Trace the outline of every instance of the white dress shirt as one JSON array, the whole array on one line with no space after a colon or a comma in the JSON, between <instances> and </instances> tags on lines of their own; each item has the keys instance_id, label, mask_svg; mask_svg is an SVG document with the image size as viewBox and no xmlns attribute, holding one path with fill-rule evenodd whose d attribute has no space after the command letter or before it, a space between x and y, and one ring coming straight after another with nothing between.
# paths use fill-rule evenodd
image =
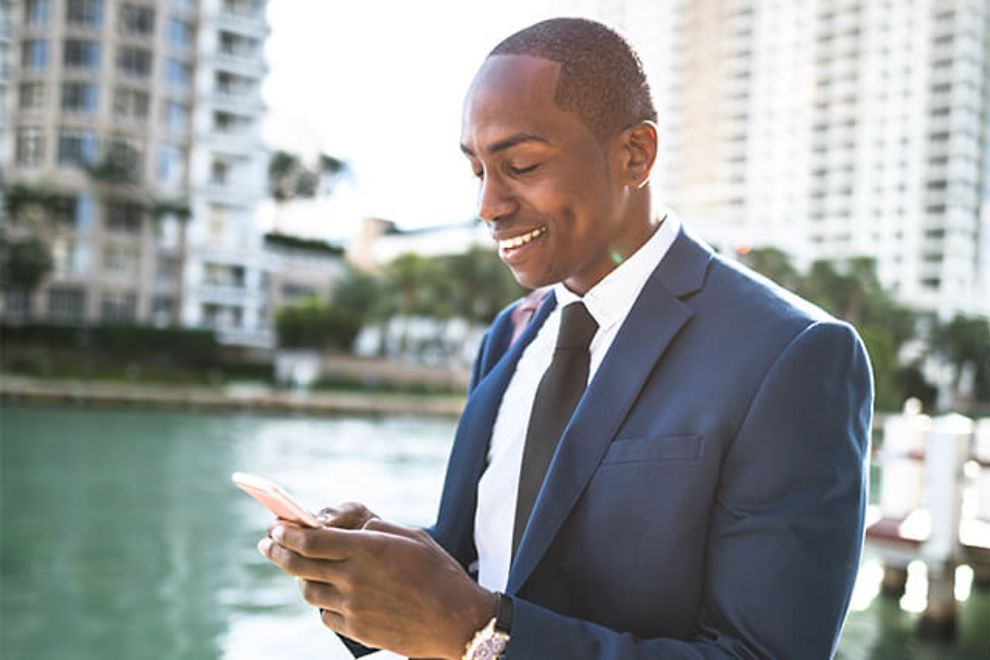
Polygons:
<instances>
[{"instance_id":1,"label":"white dress shirt","mask_svg":"<svg viewBox=\"0 0 990 660\"><path fill-rule=\"evenodd\" d=\"M593 377L647 280L666 253L678 234L681 222L670 212L648 241L591 289L582 298L559 283L553 286L557 304L520 358L502 399L494 425L487 458L487 467L479 481L474 536L478 552L479 584L489 590L504 591L508 578L519 477L526 433L537 388L552 359L558 333L562 308L568 304L581 301L598 324L598 329L590 344L589 383Z\"/></svg>"}]
</instances>

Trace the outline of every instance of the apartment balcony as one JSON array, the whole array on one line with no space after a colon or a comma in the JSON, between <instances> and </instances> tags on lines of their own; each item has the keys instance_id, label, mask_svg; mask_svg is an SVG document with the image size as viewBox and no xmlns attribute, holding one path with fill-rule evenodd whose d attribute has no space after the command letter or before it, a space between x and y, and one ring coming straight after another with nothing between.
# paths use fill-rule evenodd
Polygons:
<instances>
[{"instance_id":1,"label":"apartment balcony","mask_svg":"<svg viewBox=\"0 0 990 660\"><path fill-rule=\"evenodd\" d=\"M198 136L197 142L213 150L237 156L253 156L262 146L260 135L254 129L247 129L239 131L227 131L214 127L211 131Z\"/></svg>"},{"instance_id":2,"label":"apartment balcony","mask_svg":"<svg viewBox=\"0 0 990 660\"><path fill-rule=\"evenodd\" d=\"M238 306L242 305L253 297L252 292L242 285L215 283L204 283L196 287L196 298L205 304L225 306Z\"/></svg>"},{"instance_id":3,"label":"apartment balcony","mask_svg":"<svg viewBox=\"0 0 990 660\"><path fill-rule=\"evenodd\" d=\"M211 182L196 188L196 194L210 201L234 207L251 207L264 196L264 187L259 184L250 184L246 182L240 182L225 184Z\"/></svg>"},{"instance_id":4,"label":"apartment balcony","mask_svg":"<svg viewBox=\"0 0 990 660\"><path fill-rule=\"evenodd\" d=\"M264 111L264 103L258 94L252 91L240 93L236 92L216 91L209 98L215 109L242 116L255 117Z\"/></svg>"},{"instance_id":5,"label":"apartment balcony","mask_svg":"<svg viewBox=\"0 0 990 660\"><path fill-rule=\"evenodd\" d=\"M220 10L208 16L207 20L216 24L217 28L228 30L251 37L264 40L268 37L270 30L263 11L241 11L222 7Z\"/></svg>"},{"instance_id":6,"label":"apartment balcony","mask_svg":"<svg viewBox=\"0 0 990 660\"><path fill-rule=\"evenodd\" d=\"M211 59L212 65L217 69L232 72L240 75L259 79L263 77L267 74L269 67L263 58L258 55L252 55L233 53L217 52Z\"/></svg>"}]
</instances>

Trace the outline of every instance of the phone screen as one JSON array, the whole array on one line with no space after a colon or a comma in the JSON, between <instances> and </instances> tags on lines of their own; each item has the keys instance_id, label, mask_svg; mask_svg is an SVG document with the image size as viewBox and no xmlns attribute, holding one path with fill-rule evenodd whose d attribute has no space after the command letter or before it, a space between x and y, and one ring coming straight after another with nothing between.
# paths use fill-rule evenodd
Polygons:
<instances>
[{"instance_id":1,"label":"phone screen","mask_svg":"<svg viewBox=\"0 0 990 660\"><path fill-rule=\"evenodd\" d=\"M239 487L250 495L278 517L306 527L319 528L320 524L314 515L304 506L275 483L261 477L239 472L235 472L232 476L233 482Z\"/></svg>"}]
</instances>

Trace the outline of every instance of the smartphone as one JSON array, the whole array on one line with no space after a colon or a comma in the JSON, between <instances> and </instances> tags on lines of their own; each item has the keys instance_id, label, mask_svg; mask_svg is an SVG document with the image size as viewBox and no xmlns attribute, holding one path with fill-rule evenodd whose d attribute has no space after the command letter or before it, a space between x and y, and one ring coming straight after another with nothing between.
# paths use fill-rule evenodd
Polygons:
<instances>
[{"instance_id":1,"label":"smartphone","mask_svg":"<svg viewBox=\"0 0 990 660\"><path fill-rule=\"evenodd\" d=\"M305 527L318 528L320 524L316 517L304 506L275 483L261 477L235 471L232 475L232 481L278 517L295 523Z\"/></svg>"}]
</instances>

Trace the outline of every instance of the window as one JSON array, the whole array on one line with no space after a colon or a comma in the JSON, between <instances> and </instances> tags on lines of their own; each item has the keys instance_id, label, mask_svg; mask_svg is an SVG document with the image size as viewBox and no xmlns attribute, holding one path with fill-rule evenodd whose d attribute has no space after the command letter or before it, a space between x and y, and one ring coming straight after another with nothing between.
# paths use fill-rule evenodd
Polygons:
<instances>
[{"instance_id":1,"label":"window","mask_svg":"<svg viewBox=\"0 0 990 660\"><path fill-rule=\"evenodd\" d=\"M238 132L241 128L243 124L235 115L225 112L214 112L214 126L216 131L227 134L233 134Z\"/></svg>"},{"instance_id":2,"label":"window","mask_svg":"<svg viewBox=\"0 0 990 660\"><path fill-rule=\"evenodd\" d=\"M113 292L103 293L101 301L101 320L113 323L129 323L134 321L136 317L136 308L137 296L132 293Z\"/></svg>"},{"instance_id":3,"label":"window","mask_svg":"<svg viewBox=\"0 0 990 660\"><path fill-rule=\"evenodd\" d=\"M119 16L118 27L121 32L131 34L149 35L154 32L154 10L148 7L125 4L119 8Z\"/></svg>"},{"instance_id":4,"label":"window","mask_svg":"<svg viewBox=\"0 0 990 660\"><path fill-rule=\"evenodd\" d=\"M137 248L126 246L109 245L104 248L103 257L103 268L107 273L128 276L133 276L137 274L138 256Z\"/></svg>"},{"instance_id":5,"label":"window","mask_svg":"<svg viewBox=\"0 0 990 660\"><path fill-rule=\"evenodd\" d=\"M175 257L159 257L156 266L156 280L160 282L177 282L179 276L180 264L180 259Z\"/></svg>"},{"instance_id":6,"label":"window","mask_svg":"<svg viewBox=\"0 0 990 660\"><path fill-rule=\"evenodd\" d=\"M80 166L94 163L97 158L97 137L92 131L62 129L59 136L58 149L58 163L61 165Z\"/></svg>"},{"instance_id":7,"label":"window","mask_svg":"<svg viewBox=\"0 0 990 660\"><path fill-rule=\"evenodd\" d=\"M103 12L102 0L68 0L66 12L66 17L67 23L71 25L97 27L101 25Z\"/></svg>"},{"instance_id":8,"label":"window","mask_svg":"<svg viewBox=\"0 0 990 660\"><path fill-rule=\"evenodd\" d=\"M100 63L100 50L98 42L90 40L68 39L64 41L63 63L68 68L79 68L93 70L99 69Z\"/></svg>"},{"instance_id":9,"label":"window","mask_svg":"<svg viewBox=\"0 0 990 660\"><path fill-rule=\"evenodd\" d=\"M18 128L15 149L15 161L18 165L28 167L40 165L44 158L44 134L41 128L34 127Z\"/></svg>"},{"instance_id":10,"label":"window","mask_svg":"<svg viewBox=\"0 0 990 660\"><path fill-rule=\"evenodd\" d=\"M82 277L88 273L89 265L89 248L85 243L75 240L70 236L58 235L52 243L52 257L55 274L61 277Z\"/></svg>"},{"instance_id":11,"label":"window","mask_svg":"<svg viewBox=\"0 0 990 660\"><path fill-rule=\"evenodd\" d=\"M173 59L169 59L166 64L166 80L169 85L178 88L184 88L189 85L190 71L189 66L178 60Z\"/></svg>"},{"instance_id":12,"label":"window","mask_svg":"<svg viewBox=\"0 0 990 660\"><path fill-rule=\"evenodd\" d=\"M89 232L93 225L94 211L95 205L92 193L88 192L82 192L77 199L75 207L75 225L78 232Z\"/></svg>"},{"instance_id":13,"label":"window","mask_svg":"<svg viewBox=\"0 0 990 660\"><path fill-rule=\"evenodd\" d=\"M149 94L140 90L127 88L117 87L114 92L113 111L116 117L144 120L147 118L149 111Z\"/></svg>"},{"instance_id":14,"label":"window","mask_svg":"<svg viewBox=\"0 0 990 660\"><path fill-rule=\"evenodd\" d=\"M224 264L210 263L204 263L204 280L207 285L243 288L245 284L245 268L242 266L233 266Z\"/></svg>"},{"instance_id":15,"label":"window","mask_svg":"<svg viewBox=\"0 0 990 660\"><path fill-rule=\"evenodd\" d=\"M217 159L212 162L211 169L211 174L210 183L221 186L225 185L229 182L229 178L231 166L229 162L221 159Z\"/></svg>"},{"instance_id":16,"label":"window","mask_svg":"<svg viewBox=\"0 0 990 660\"><path fill-rule=\"evenodd\" d=\"M106 226L107 230L114 233L131 234L135 234L139 233L141 229L142 207L136 204L127 202L111 202L107 204L106 213Z\"/></svg>"},{"instance_id":17,"label":"window","mask_svg":"<svg viewBox=\"0 0 990 660\"><path fill-rule=\"evenodd\" d=\"M22 47L22 66L25 70L36 71L43 70L48 65L49 49L47 40L41 39L28 39L23 42Z\"/></svg>"},{"instance_id":18,"label":"window","mask_svg":"<svg viewBox=\"0 0 990 660\"><path fill-rule=\"evenodd\" d=\"M26 83L21 83L19 87L19 110L32 110L41 109L44 104L44 92L45 88L44 83L36 82L30 82Z\"/></svg>"},{"instance_id":19,"label":"window","mask_svg":"<svg viewBox=\"0 0 990 660\"><path fill-rule=\"evenodd\" d=\"M208 234L211 239L222 239L226 232L226 227L228 223L228 208L220 205L211 204L208 209Z\"/></svg>"},{"instance_id":20,"label":"window","mask_svg":"<svg viewBox=\"0 0 990 660\"><path fill-rule=\"evenodd\" d=\"M177 320L176 315L176 299L171 296L155 296L152 301L152 312L151 310L152 321L155 325L164 326L175 324Z\"/></svg>"},{"instance_id":21,"label":"window","mask_svg":"<svg viewBox=\"0 0 990 660\"><path fill-rule=\"evenodd\" d=\"M92 84L77 82L65 82L62 87L62 99L61 108L66 111L77 112L91 114L96 113L98 102L98 90L96 85Z\"/></svg>"},{"instance_id":22,"label":"window","mask_svg":"<svg viewBox=\"0 0 990 660\"><path fill-rule=\"evenodd\" d=\"M155 236L157 245L164 248L176 248L180 246L182 230L182 222L176 215L168 214L157 218L155 224Z\"/></svg>"},{"instance_id":23,"label":"window","mask_svg":"<svg viewBox=\"0 0 990 660\"><path fill-rule=\"evenodd\" d=\"M65 228L69 229L78 228L79 218L79 210L78 206L80 198L70 195L58 195L52 200L50 210L50 216L54 224L60 228Z\"/></svg>"},{"instance_id":24,"label":"window","mask_svg":"<svg viewBox=\"0 0 990 660\"><path fill-rule=\"evenodd\" d=\"M240 57L249 57L253 56L259 45L258 41L225 31L220 33L219 38L220 52L224 54Z\"/></svg>"},{"instance_id":25,"label":"window","mask_svg":"<svg viewBox=\"0 0 990 660\"><path fill-rule=\"evenodd\" d=\"M47 24L50 17L51 9L51 5L50 0L27 0L25 6L25 24L30 25L38 26Z\"/></svg>"},{"instance_id":26,"label":"window","mask_svg":"<svg viewBox=\"0 0 990 660\"><path fill-rule=\"evenodd\" d=\"M169 42L173 47L180 48L187 48L191 46L193 41L192 29L189 23L176 18L170 18L168 25L168 34Z\"/></svg>"},{"instance_id":27,"label":"window","mask_svg":"<svg viewBox=\"0 0 990 660\"><path fill-rule=\"evenodd\" d=\"M185 151L181 148L175 145L169 144L163 144L159 146L157 169L157 175L159 180L166 185L177 185L181 183L185 174Z\"/></svg>"},{"instance_id":28,"label":"window","mask_svg":"<svg viewBox=\"0 0 990 660\"><path fill-rule=\"evenodd\" d=\"M107 159L130 179L139 179L143 170L143 159L142 150L137 142L115 136L110 143L107 153Z\"/></svg>"},{"instance_id":29,"label":"window","mask_svg":"<svg viewBox=\"0 0 990 660\"><path fill-rule=\"evenodd\" d=\"M50 320L61 321L79 321L83 319L85 312L85 291L80 288L53 288L48 291L48 316Z\"/></svg>"},{"instance_id":30,"label":"window","mask_svg":"<svg viewBox=\"0 0 990 660\"><path fill-rule=\"evenodd\" d=\"M136 76L146 77L150 75L152 62L152 56L150 51L146 49L133 47L119 47L117 53L117 66L118 70L126 74Z\"/></svg>"},{"instance_id":31,"label":"window","mask_svg":"<svg viewBox=\"0 0 990 660\"><path fill-rule=\"evenodd\" d=\"M167 127L170 131L183 131L187 129L188 125L188 109L184 104L172 101L166 101L164 108L164 120Z\"/></svg>"}]
</instances>

